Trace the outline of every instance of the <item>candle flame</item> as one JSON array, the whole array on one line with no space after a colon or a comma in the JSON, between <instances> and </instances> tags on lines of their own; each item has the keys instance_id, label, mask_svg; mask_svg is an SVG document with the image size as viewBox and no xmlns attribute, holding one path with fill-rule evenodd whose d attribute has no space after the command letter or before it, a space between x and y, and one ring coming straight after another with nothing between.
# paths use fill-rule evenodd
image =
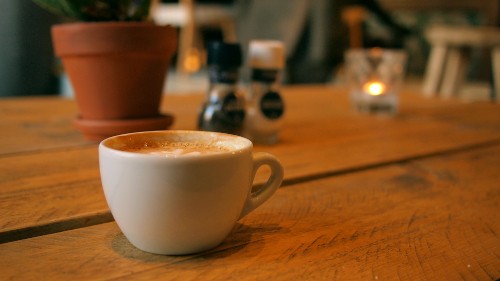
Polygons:
<instances>
[{"instance_id":1,"label":"candle flame","mask_svg":"<svg viewBox=\"0 0 500 281\"><path fill-rule=\"evenodd\" d=\"M386 86L381 82L368 82L363 86L363 90L370 94L371 95L376 96L380 95L384 93L386 89Z\"/></svg>"}]
</instances>

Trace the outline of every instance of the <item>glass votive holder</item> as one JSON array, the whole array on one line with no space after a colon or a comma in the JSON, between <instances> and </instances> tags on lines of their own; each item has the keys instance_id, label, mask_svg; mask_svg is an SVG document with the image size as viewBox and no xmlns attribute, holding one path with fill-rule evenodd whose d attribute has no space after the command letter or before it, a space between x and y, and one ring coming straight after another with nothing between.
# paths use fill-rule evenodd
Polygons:
<instances>
[{"instance_id":1,"label":"glass votive holder","mask_svg":"<svg viewBox=\"0 0 500 281\"><path fill-rule=\"evenodd\" d=\"M378 114L395 115L398 111L399 101L398 97L400 84L403 80L406 64L407 56L405 51L376 48L371 49L354 49L348 50L345 54L345 59L349 89L352 105L360 112Z\"/></svg>"}]
</instances>

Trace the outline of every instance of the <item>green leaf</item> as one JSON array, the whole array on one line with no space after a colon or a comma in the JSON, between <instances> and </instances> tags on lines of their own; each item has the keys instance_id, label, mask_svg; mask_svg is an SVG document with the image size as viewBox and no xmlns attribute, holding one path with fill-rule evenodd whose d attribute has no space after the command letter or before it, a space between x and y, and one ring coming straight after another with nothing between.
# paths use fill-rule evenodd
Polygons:
<instances>
[{"instance_id":1,"label":"green leaf","mask_svg":"<svg viewBox=\"0 0 500 281\"><path fill-rule=\"evenodd\" d=\"M151 0L32 0L40 6L56 14L77 20L84 21L143 21L148 18L151 4Z\"/></svg>"},{"instance_id":2,"label":"green leaf","mask_svg":"<svg viewBox=\"0 0 500 281\"><path fill-rule=\"evenodd\" d=\"M69 2L65 0L33 0L33 2L44 8L49 11L57 15L64 17L76 19L79 19L78 15L71 7L67 2Z\"/></svg>"}]
</instances>

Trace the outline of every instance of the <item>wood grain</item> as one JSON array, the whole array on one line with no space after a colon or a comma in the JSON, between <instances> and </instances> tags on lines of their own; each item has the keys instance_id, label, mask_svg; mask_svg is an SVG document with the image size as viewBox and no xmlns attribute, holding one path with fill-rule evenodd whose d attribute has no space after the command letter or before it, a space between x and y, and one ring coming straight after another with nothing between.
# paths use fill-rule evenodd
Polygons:
<instances>
[{"instance_id":1,"label":"wood grain","mask_svg":"<svg viewBox=\"0 0 500 281\"><path fill-rule=\"evenodd\" d=\"M42 150L92 145L96 142L85 140L79 131L74 127L73 122L78 113L74 100L57 97L26 97L24 98L8 98L0 99L0 129L2 133L0 140L0 155L27 152L34 152ZM162 112L173 115L177 117L172 128L186 128L195 129L197 109L204 96L199 95L177 96L173 95L163 98ZM193 114L186 114L186 110Z\"/></svg>"},{"instance_id":2,"label":"wood grain","mask_svg":"<svg viewBox=\"0 0 500 281\"><path fill-rule=\"evenodd\" d=\"M0 271L3 280L37 280L42 279L101 280L118 279L149 280L405 280L492 280L500 278L500 185L500 156L500 144L400 163L292 185L280 189L273 198L241 221L222 245L208 252L189 256L172 257L149 254L136 249L128 243L113 222L0 245Z\"/></svg>"},{"instance_id":3,"label":"wood grain","mask_svg":"<svg viewBox=\"0 0 500 281\"><path fill-rule=\"evenodd\" d=\"M29 98L6 98L0 99L0 129L2 133L0 140L0 155L24 152L34 152L42 150L89 145L94 143L85 140L72 124L77 112L76 105L73 100L51 97L31 97ZM302 86L284 87L283 93L286 104L285 122L283 142L298 128L303 126L315 128L320 127L324 129L329 126L334 131L340 123L347 127L352 119L369 124L381 122L388 118L375 118L371 116L357 114L350 106L346 90L338 87L326 87L322 85L316 86ZM438 120L449 123L470 127L500 129L500 116L497 105L485 102L477 102L468 104L453 100L446 101L433 99L427 99L417 94L405 93L401 95L401 111L396 120L433 121ZM161 112L174 115L175 119L172 129L196 129L197 117L204 98L203 93L194 93L186 95L180 95L174 93L163 96ZM341 129L337 133L350 133ZM330 126L332 119L336 121ZM351 130L358 129L354 126Z\"/></svg>"},{"instance_id":4,"label":"wood grain","mask_svg":"<svg viewBox=\"0 0 500 281\"><path fill-rule=\"evenodd\" d=\"M21 152L57 148L63 146L79 146L88 144L73 127L73 119L76 114L76 106L74 101L66 99L50 97L25 97L23 98L6 98L0 99L0 129L2 136L0 139L0 155Z\"/></svg>"},{"instance_id":5,"label":"wood grain","mask_svg":"<svg viewBox=\"0 0 500 281\"><path fill-rule=\"evenodd\" d=\"M393 118L383 118L357 114L350 109L346 92L335 88L306 86L287 88L285 92L287 110L280 143L273 146L256 145L254 150L271 152L281 160L285 168L285 185L389 164L402 161L490 145L500 141L500 117L498 105L483 103L465 104L454 101L427 100L411 94L403 96L401 114ZM1 124L9 137L0 139L0 203L0 243L105 222L111 219L101 188L98 167L97 144L84 141L71 125L75 107L71 101L51 98L0 100L0 119L9 121ZM165 97L163 110L176 116L175 129L194 129L198 107L204 96L196 95L183 96L171 95ZM266 175L262 171L257 178L257 183L262 183Z\"/></svg>"}]
</instances>

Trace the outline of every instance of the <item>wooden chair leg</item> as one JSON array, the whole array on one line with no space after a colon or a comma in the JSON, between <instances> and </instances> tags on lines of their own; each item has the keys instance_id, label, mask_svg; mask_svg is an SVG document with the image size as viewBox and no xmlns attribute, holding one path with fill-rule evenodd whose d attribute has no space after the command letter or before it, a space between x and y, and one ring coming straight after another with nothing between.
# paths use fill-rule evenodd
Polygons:
<instances>
[{"instance_id":1,"label":"wooden chair leg","mask_svg":"<svg viewBox=\"0 0 500 281\"><path fill-rule=\"evenodd\" d=\"M430 55L428 60L422 89L423 93L427 96L433 96L437 94L439 85L440 83L444 65L446 60L447 46L443 44L433 44Z\"/></svg>"},{"instance_id":2,"label":"wooden chair leg","mask_svg":"<svg viewBox=\"0 0 500 281\"><path fill-rule=\"evenodd\" d=\"M493 75L494 93L493 98L496 102L500 102L500 47L496 47L492 49L492 59Z\"/></svg>"},{"instance_id":3,"label":"wooden chair leg","mask_svg":"<svg viewBox=\"0 0 500 281\"><path fill-rule=\"evenodd\" d=\"M224 40L224 41L232 43L236 43L237 41L237 35L235 23L231 20L226 20L221 23L221 29L223 34Z\"/></svg>"},{"instance_id":4,"label":"wooden chair leg","mask_svg":"<svg viewBox=\"0 0 500 281\"><path fill-rule=\"evenodd\" d=\"M449 98L453 96L458 94L459 88L463 81L465 77L465 71L469 60L469 56L467 50L457 47L453 47L448 50L448 54L447 61L442 84L440 92L441 92L443 98Z\"/></svg>"},{"instance_id":5,"label":"wooden chair leg","mask_svg":"<svg viewBox=\"0 0 500 281\"><path fill-rule=\"evenodd\" d=\"M358 5L350 5L342 9L341 14L342 19L346 24L348 28L349 38L349 48L362 48L363 44L362 23L366 16L366 11L362 6Z\"/></svg>"},{"instance_id":6,"label":"wooden chair leg","mask_svg":"<svg viewBox=\"0 0 500 281\"><path fill-rule=\"evenodd\" d=\"M184 64L188 54L189 54L190 49L193 48L194 38L194 26L190 25L185 25L187 26L182 27L180 31L178 53L177 64L176 68L178 73L181 74L186 73L186 68L185 70Z\"/></svg>"},{"instance_id":7,"label":"wooden chair leg","mask_svg":"<svg viewBox=\"0 0 500 281\"><path fill-rule=\"evenodd\" d=\"M180 3L184 8L186 12L187 18L185 25L181 27L179 37L179 42L177 62L176 69L177 73L184 75L188 72L185 66L185 61L190 51L194 46L196 28L196 24L194 14L194 5L193 0L182 0Z\"/></svg>"}]
</instances>

